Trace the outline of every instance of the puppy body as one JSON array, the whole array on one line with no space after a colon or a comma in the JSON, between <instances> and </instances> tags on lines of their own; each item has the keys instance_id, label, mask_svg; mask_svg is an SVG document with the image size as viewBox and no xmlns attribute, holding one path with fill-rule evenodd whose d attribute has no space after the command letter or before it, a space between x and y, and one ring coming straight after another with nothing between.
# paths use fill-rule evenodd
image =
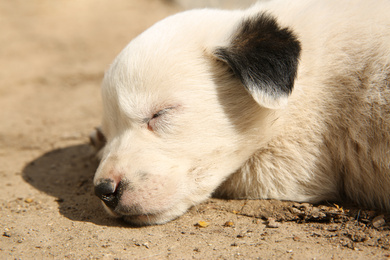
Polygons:
<instances>
[{"instance_id":1,"label":"puppy body","mask_svg":"<svg viewBox=\"0 0 390 260\"><path fill-rule=\"evenodd\" d=\"M158 23L135 39L123 50L106 73L102 88L104 111L102 129L107 141L94 181L97 195L101 197L110 212L135 224L148 224L163 223L183 214L188 208L206 199L212 194L227 198L272 198L286 200L317 202L323 200L349 199L364 206L390 210L390 28L390 4L386 1L314 1L302 0L260 3L245 11L197 10L177 14Z\"/></svg>"},{"instance_id":2,"label":"puppy body","mask_svg":"<svg viewBox=\"0 0 390 260\"><path fill-rule=\"evenodd\" d=\"M270 8L280 21L294 30L302 44L302 50L298 75L286 109L280 110L279 119L283 123L266 147L260 149L247 161L243 167L218 189L216 193L233 198L271 198L291 200L317 202L323 200L346 198L365 206L390 210L390 173L389 169L390 155L389 131L390 123L390 57L389 30L390 20L387 14L389 7L388 2L373 2L295 1L284 5L278 2Z\"/></svg>"}]
</instances>

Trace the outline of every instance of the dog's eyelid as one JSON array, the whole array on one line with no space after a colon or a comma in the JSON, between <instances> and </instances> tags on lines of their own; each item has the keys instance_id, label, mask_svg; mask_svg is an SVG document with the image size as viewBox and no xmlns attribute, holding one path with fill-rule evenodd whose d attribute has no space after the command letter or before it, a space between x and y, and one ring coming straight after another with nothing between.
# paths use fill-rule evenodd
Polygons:
<instances>
[{"instance_id":1,"label":"dog's eyelid","mask_svg":"<svg viewBox=\"0 0 390 260\"><path fill-rule=\"evenodd\" d=\"M159 117L164 114L170 110L174 109L175 108L173 105L172 107L168 107L160 110L152 115L152 116L148 118L144 118L143 121L146 125L147 124L149 129L153 129L154 128L150 125L151 121Z\"/></svg>"},{"instance_id":2,"label":"dog's eyelid","mask_svg":"<svg viewBox=\"0 0 390 260\"><path fill-rule=\"evenodd\" d=\"M176 107L169 107L162 109L158 111L159 112L153 114L153 115L149 120L150 122L150 120L158 117L164 114L168 111L173 109Z\"/></svg>"},{"instance_id":3,"label":"dog's eyelid","mask_svg":"<svg viewBox=\"0 0 390 260\"><path fill-rule=\"evenodd\" d=\"M163 110L161 110L156 113L152 116L152 120L154 118L156 118L161 115L165 112L166 112L165 109Z\"/></svg>"}]
</instances>

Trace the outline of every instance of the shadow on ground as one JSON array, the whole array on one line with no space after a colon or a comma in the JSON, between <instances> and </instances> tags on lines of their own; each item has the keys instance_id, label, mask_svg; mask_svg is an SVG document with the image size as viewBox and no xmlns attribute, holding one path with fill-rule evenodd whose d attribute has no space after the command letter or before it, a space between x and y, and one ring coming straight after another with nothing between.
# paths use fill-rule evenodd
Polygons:
<instances>
[{"instance_id":1,"label":"shadow on ground","mask_svg":"<svg viewBox=\"0 0 390 260\"><path fill-rule=\"evenodd\" d=\"M30 162L23 170L23 179L37 189L51 196L55 197L58 204L59 212L68 219L75 221L83 221L105 226L130 226L123 221L111 218L103 209L98 198L93 193L93 177L98 164L94 150L89 144L80 144L50 151ZM199 214L205 210L224 211L244 216L267 221L274 220L278 222L292 221L299 223L312 222L344 225L348 223L355 226L360 224L362 228L375 227L381 230L389 230L390 214L382 214L375 211L365 210L352 206L329 203L314 205L307 203L297 203L285 201L269 200L225 200L211 199L192 209L187 214ZM378 215L380 217L378 226L374 225Z\"/></svg>"},{"instance_id":2,"label":"shadow on ground","mask_svg":"<svg viewBox=\"0 0 390 260\"><path fill-rule=\"evenodd\" d=\"M123 226L122 221L110 218L104 211L98 199L94 196L92 184L94 173L98 165L98 161L95 157L94 149L89 144L82 144L71 146L51 151L44 154L27 164L23 171L23 176L24 180L37 189L56 198L60 213L67 218L76 221L84 221L107 226Z\"/></svg>"}]
</instances>

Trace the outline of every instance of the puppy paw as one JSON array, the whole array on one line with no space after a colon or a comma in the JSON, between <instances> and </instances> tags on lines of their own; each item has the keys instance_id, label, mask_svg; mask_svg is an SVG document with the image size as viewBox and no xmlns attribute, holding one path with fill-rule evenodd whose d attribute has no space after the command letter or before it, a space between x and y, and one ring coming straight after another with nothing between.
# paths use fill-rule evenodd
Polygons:
<instances>
[{"instance_id":1,"label":"puppy paw","mask_svg":"<svg viewBox=\"0 0 390 260\"><path fill-rule=\"evenodd\" d=\"M101 127L97 127L89 134L90 143L95 149L98 157L101 158L102 151L106 143L106 139L103 133L102 132Z\"/></svg>"}]
</instances>

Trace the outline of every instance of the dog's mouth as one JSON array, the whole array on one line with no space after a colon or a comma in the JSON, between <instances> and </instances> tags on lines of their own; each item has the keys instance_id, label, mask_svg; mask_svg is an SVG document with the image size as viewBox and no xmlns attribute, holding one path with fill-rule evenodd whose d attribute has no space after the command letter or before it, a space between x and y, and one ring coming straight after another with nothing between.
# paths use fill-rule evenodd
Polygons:
<instances>
[{"instance_id":1,"label":"dog's mouth","mask_svg":"<svg viewBox=\"0 0 390 260\"><path fill-rule=\"evenodd\" d=\"M123 210L114 210L110 208L103 202L104 207L109 214L114 217L122 219L126 222L132 225L137 226L142 226L163 224L176 218L181 214L175 215L173 215L170 210L167 210L159 212L142 213Z\"/></svg>"}]
</instances>

